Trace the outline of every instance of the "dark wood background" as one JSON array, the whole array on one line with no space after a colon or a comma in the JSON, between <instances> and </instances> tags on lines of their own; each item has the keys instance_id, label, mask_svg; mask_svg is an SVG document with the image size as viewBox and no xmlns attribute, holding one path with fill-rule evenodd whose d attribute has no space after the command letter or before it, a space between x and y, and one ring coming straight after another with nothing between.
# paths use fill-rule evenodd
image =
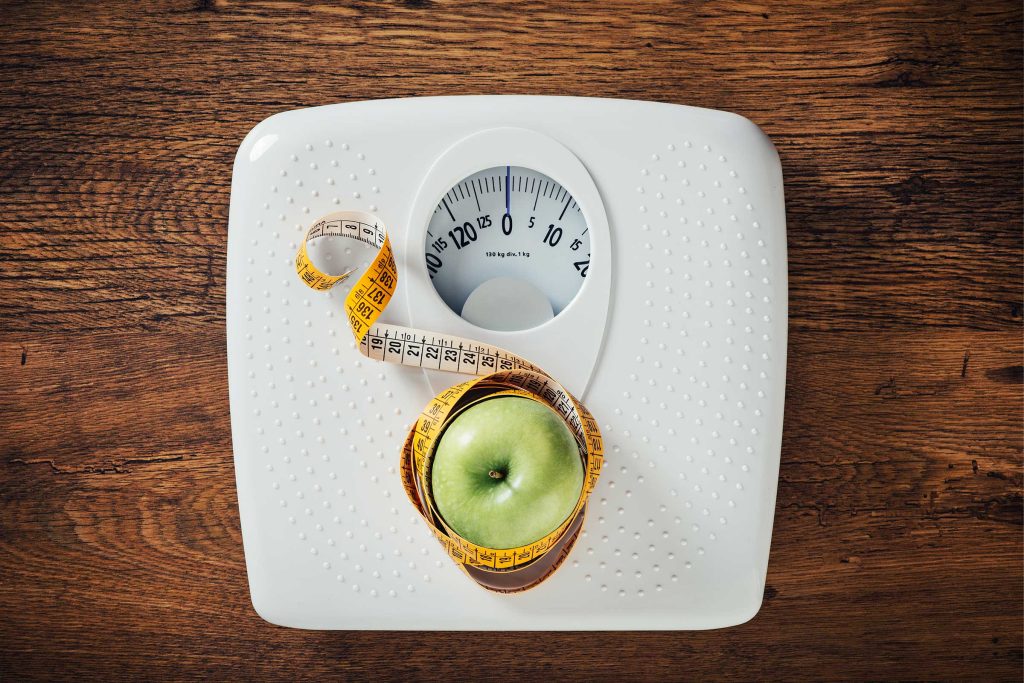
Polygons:
<instances>
[{"instance_id":1,"label":"dark wood background","mask_svg":"<svg viewBox=\"0 0 1024 683\"><path fill-rule=\"evenodd\" d=\"M0 678L316 678L328 676L455 679L544 675L591 679L1021 679L1022 665L1022 15L1020 1L746 2L459 3L419 1L318 6L286 2L107 2L2 3L0 24ZM572 634L327 633L281 629L260 621L249 604L238 520L229 430L224 323L225 246L231 165L239 140L259 120L280 110L368 98L477 93L571 94L649 99L737 111L759 124L778 146L786 176L791 302L788 388L776 524L763 610L749 624L716 632Z\"/></svg>"}]
</instances>

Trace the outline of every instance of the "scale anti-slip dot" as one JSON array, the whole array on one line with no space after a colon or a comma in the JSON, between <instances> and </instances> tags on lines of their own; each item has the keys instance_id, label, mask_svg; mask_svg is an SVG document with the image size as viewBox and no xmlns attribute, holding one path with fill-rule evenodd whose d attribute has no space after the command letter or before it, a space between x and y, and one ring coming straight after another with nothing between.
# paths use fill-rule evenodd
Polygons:
<instances>
[{"instance_id":1,"label":"scale anti-slip dot","mask_svg":"<svg viewBox=\"0 0 1024 683\"><path fill-rule=\"evenodd\" d=\"M239 149L233 178L228 251L228 345L233 441L247 566L254 607L270 622L306 628L455 629L633 629L708 628L740 623L758 611L764 586L778 472L786 351L786 253L781 171L772 146L754 125L732 114L662 104L573 98L469 97L361 102L279 114L256 126ZM490 348L495 361L520 359L524 370L543 368L552 390L520 383L500 390L550 396L564 407L577 398L581 426L588 410L601 441L581 512L559 531L556 571L523 593L488 592L464 573L497 558L440 538L431 516L415 506L415 459L402 457L433 398L477 374ZM295 272L299 249L319 274L354 271L350 280L324 292L311 291ZM396 281L386 297L371 287L357 288L383 254ZM383 303L360 338L359 304ZM345 227L375 230L361 243ZM441 372L425 361L431 346Z\"/></svg>"}]
</instances>

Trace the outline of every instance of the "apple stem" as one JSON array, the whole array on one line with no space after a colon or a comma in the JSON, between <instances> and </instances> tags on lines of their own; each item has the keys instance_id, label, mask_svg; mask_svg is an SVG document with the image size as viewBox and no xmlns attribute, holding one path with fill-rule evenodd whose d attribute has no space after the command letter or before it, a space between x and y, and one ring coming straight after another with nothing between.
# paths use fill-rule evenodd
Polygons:
<instances>
[{"instance_id":1,"label":"apple stem","mask_svg":"<svg viewBox=\"0 0 1024 683\"><path fill-rule=\"evenodd\" d=\"M501 472L494 470L489 470L489 476L494 479L503 479L505 475Z\"/></svg>"}]
</instances>

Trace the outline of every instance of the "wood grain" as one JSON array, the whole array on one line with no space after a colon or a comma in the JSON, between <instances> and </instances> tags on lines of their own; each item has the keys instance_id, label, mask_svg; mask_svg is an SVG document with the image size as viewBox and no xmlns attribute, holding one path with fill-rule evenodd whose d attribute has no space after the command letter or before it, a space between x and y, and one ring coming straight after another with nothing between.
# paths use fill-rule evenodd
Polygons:
<instances>
[{"instance_id":1,"label":"wood grain","mask_svg":"<svg viewBox=\"0 0 1024 683\"><path fill-rule=\"evenodd\" d=\"M1022 12L1019 2L674 3L638 0L595 3L355 2L342 6L281 2L3 3L0 35L0 679L216 679L551 677L574 679L1020 679L1022 664L1022 192ZM791 293L789 371L778 506L764 608L741 627L706 633L548 634L317 633L278 629L259 620L248 603L231 461L224 344L224 258L231 162L240 139L256 122L279 110L360 99L472 93L525 93L628 97L732 110L758 122L778 146L786 178Z\"/></svg>"}]
</instances>

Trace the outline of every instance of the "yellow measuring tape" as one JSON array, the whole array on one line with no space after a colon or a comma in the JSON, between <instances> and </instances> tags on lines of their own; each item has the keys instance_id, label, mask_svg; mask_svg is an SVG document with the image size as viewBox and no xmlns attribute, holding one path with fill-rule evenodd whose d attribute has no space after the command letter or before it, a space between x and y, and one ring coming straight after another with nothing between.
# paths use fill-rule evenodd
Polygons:
<instances>
[{"instance_id":1,"label":"yellow measuring tape","mask_svg":"<svg viewBox=\"0 0 1024 683\"><path fill-rule=\"evenodd\" d=\"M501 592L517 592L537 585L559 567L579 535L588 498L596 485L603 461L603 445L598 425L585 406L543 370L515 354L498 347L465 338L377 322L397 288L398 274L391 242L384 225L372 215L353 211L334 212L318 220L308 231L296 257L296 270L305 285L323 292L348 279L353 270L337 275L326 275L312 263L307 245L326 236L352 238L377 249L376 257L345 298L344 309L360 352L368 358L407 366L475 375L474 379L447 388L428 403L409 432L401 452L401 474L408 497L454 561L482 587ZM576 438L585 472L584 485L573 511L554 531L527 546L501 549L482 547L462 537L446 524L433 502L430 480L431 463L436 446L450 420L472 404L498 396L521 396L549 406L559 414Z\"/></svg>"}]
</instances>

